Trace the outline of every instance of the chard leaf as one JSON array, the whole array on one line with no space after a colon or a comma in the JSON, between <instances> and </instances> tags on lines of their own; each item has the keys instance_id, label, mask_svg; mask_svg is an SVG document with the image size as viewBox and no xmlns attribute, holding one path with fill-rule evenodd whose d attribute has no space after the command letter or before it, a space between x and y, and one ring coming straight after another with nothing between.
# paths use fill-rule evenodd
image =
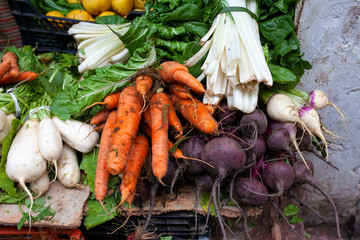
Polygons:
<instances>
[{"instance_id":1,"label":"chard leaf","mask_svg":"<svg viewBox=\"0 0 360 240\"><path fill-rule=\"evenodd\" d=\"M92 151L88 153L83 154L82 160L80 165L80 169L85 171L84 172L86 173L86 177L89 188L91 192L94 192L94 187L95 177L97 165L98 148L97 148Z\"/></svg>"},{"instance_id":2,"label":"chard leaf","mask_svg":"<svg viewBox=\"0 0 360 240\"><path fill-rule=\"evenodd\" d=\"M276 65L272 64L268 64L269 66L269 68L272 74L274 83L277 83L282 85L289 84L297 84L299 80L295 74L293 72L286 68Z\"/></svg>"},{"instance_id":3,"label":"chard leaf","mask_svg":"<svg viewBox=\"0 0 360 240\"><path fill-rule=\"evenodd\" d=\"M277 45L284 41L288 36L295 33L294 29L295 27L293 22L288 15L281 15L281 16L269 19L269 20L261 22L259 22L259 30L263 38L265 38L267 42L268 42L274 45Z\"/></svg>"},{"instance_id":4,"label":"chard leaf","mask_svg":"<svg viewBox=\"0 0 360 240\"><path fill-rule=\"evenodd\" d=\"M86 216L84 220L84 226L88 229L99 225L112 219L117 215L117 211L112 211L116 206L116 204L113 198L113 196L106 196L104 200L104 206L108 212L113 212L110 214L108 214L97 200L93 199L88 200L87 204L88 206L88 210L86 214Z\"/></svg>"},{"instance_id":5,"label":"chard leaf","mask_svg":"<svg viewBox=\"0 0 360 240\"><path fill-rule=\"evenodd\" d=\"M104 97L116 91L117 91L131 83L130 79L137 70L147 65L152 64L155 60L155 49L152 43L145 43L142 48L136 49L129 61L125 64L117 64L89 71L84 75L84 79L77 84L68 86L56 96L50 107L51 112L60 118L64 120L68 119L72 116L76 118L86 113L86 112L81 111L86 107L96 102L102 101Z\"/></svg>"}]
</instances>

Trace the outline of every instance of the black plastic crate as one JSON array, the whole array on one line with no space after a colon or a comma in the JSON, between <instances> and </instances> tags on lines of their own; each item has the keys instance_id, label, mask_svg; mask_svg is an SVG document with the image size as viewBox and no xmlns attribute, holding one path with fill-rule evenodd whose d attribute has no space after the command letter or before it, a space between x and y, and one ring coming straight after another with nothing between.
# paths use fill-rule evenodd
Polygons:
<instances>
[{"instance_id":1,"label":"black plastic crate","mask_svg":"<svg viewBox=\"0 0 360 240\"><path fill-rule=\"evenodd\" d=\"M37 9L33 6L29 0L8 0L9 6L19 28L22 37L23 45L29 45L33 47L37 47L36 52L52 52L73 53L77 53L77 42L73 37L67 33L72 24L80 22L79 20L67 19L66 18L50 17L40 14Z\"/></svg>"},{"instance_id":2,"label":"black plastic crate","mask_svg":"<svg viewBox=\"0 0 360 240\"><path fill-rule=\"evenodd\" d=\"M209 219L208 225L205 225L206 221L206 217L202 215L198 215L196 227L195 225L195 215L193 212L185 211L175 212L152 216L148 229L148 232L153 232L159 236L171 236L173 240L211 240L211 216ZM111 221L90 229L86 230L83 226L80 228L86 240L105 239L112 240L110 239L122 240L126 240L128 234L131 234L139 224L143 225L145 222L145 217L131 217L124 227L111 234L116 228L122 225L126 217L122 219ZM147 240L160 240L160 238L156 238Z\"/></svg>"}]
</instances>

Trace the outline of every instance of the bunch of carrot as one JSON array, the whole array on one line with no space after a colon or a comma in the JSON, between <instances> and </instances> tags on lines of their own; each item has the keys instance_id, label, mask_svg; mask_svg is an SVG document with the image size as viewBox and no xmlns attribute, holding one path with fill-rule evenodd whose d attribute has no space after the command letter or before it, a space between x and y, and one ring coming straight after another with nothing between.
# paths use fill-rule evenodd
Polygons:
<instances>
[{"instance_id":1,"label":"bunch of carrot","mask_svg":"<svg viewBox=\"0 0 360 240\"><path fill-rule=\"evenodd\" d=\"M211 114L211 110L195 97L192 92L198 95L205 93L205 89L199 81L191 75L186 67L178 62L168 61L161 64L159 68L148 74L144 71L137 75L134 81L135 84L108 96L102 102L91 105L100 104L106 106L91 119L91 124L102 125L102 129L95 180L95 197L101 204L106 195L109 175L122 175L120 190L122 198L120 205L125 201L131 204L135 196L136 186L147 158L151 155L152 174L160 181L166 175L169 155L176 158L185 158L180 149L174 148L174 143L170 140L169 128L175 130L176 134L175 139L183 136L184 129L180 119L178 113L194 127L206 134L213 135L217 133L218 123ZM149 142L148 138L151 138L151 152ZM140 123L143 118L145 123Z\"/></svg>"},{"instance_id":2,"label":"bunch of carrot","mask_svg":"<svg viewBox=\"0 0 360 240\"><path fill-rule=\"evenodd\" d=\"M35 80L38 76L38 74L32 71L20 71L18 64L18 59L17 55L12 52L7 52L5 53L4 53L1 59L0 66L0 86L18 83L24 81L31 81Z\"/></svg>"}]
</instances>

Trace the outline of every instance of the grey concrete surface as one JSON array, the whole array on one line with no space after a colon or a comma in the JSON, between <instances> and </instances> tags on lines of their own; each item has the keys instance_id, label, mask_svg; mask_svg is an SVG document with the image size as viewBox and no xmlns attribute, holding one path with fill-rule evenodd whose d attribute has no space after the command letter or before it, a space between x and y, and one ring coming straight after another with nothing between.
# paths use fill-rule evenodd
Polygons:
<instances>
[{"instance_id":1,"label":"grey concrete surface","mask_svg":"<svg viewBox=\"0 0 360 240\"><path fill-rule=\"evenodd\" d=\"M307 157L311 159L315 166L315 178L319 181L334 200L339 212L342 223L347 223L354 219L360 219L356 214L360 193L359 189L360 177L360 110L357 108L360 102L360 1L354 0L304 0L298 5L297 22L297 32L305 58L312 64L313 68L305 73L298 88L308 92L314 89L321 89L327 94L331 101L341 109L347 120L345 129L343 122L333 107L328 107L319 111L322 123L333 132L340 135L343 139L335 139L327 136L327 140L331 141L329 153L329 160L338 167L339 171L332 169L315 157L308 153ZM305 195L305 200L322 213L328 219L333 222L335 218L330 207L321 195L309 187ZM309 224L320 224L319 219L310 214L304 220Z\"/></svg>"}]
</instances>

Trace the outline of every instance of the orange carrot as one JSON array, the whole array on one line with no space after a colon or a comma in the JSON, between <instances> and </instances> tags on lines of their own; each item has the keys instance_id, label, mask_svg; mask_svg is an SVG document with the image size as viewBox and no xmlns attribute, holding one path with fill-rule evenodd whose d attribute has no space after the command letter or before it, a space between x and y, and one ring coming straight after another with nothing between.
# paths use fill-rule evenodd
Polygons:
<instances>
[{"instance_id":1,"label":"orange carrot","mask_svg":"<svg viewBox=\"0 0 360 240\"><path fill-rule=\"evenodd\" d=\"M169 88L171 92L178 96L180 98L187 99L192 98L190 91L181 85L180 84L172 83L173 84L169 84Z\"/></svg>"},{"instance_id":2,"label":"orange carrot","mask_svg":"<svg viewBox=\"0 0 360 240\"><path fill-rule=\"evenodd\" d=\"M96 198L99 202L103 201L107 191L108 180L109 178L109 173L107 169L106 163L109 149L110 149L111 137L113 130L116 117L116 111L112 111L109 115L105 123L104 129L101 135L100 144L98 155L96 172L95 177L95 184L94 182L95 189L94 193Z\"/></svg>"},{"instance_id":3,"label":"orange carrot","mask_svg":"<svg viewBox=\"0 0 360 240\"><path fill-rule=\"evenodd\" d=\"M121 195L121 205L125 200L131 205L132 199L128 197L136 193L136 187L141 171L146 159L148 152L149 142L147 138L143 136L137 136L135 139L130 151L127 164L123 172L123 176L120 187Z\"/></svg>"},{"instance_id":4,"label":"orange carrot","mask_svg":"<svg viewBox=\"0 0 360 240\"><path fill-rule=\"evenodd\" d=\"M119 91L106 96L103 101L104 102L96 102L90 105L84 109L84 110L92 107L96 105L105 105L105 107L111 110L116 108L118 106L119 98L121 91Z\"/></svg>"},{"instance_id":5,"label":"orange carrot","mask_svg":"<svg viewBox=\"0 0 360 240\"><path fill-rule=\"evenodd\" d=\"M169 121L169 125L174 128L178 133L179 131L179 135L182 135L183 132L181 123L175 111L171 102L170 100L169 102L168 109ZM143 114L145 120L151 128L151 117L150 110L148 109L144 111Z\"/></svg>"},{"instance_id":6,"label":"orange carrot","mask_svg":"<svg viewBox=\"0 0 360 240\"><path fill-rule=\"evenodd\" d=\"M11 64L10 60L7 60L0 63L0 82L1 80L6 73L10 70Z\"/></svg>"},{"instance_id":7,"label":"orange carrot","mask_svg":"<svg viewBox=\"0 0 360 240\"><path fill-rule=\"evenodd\" d=\"M179 111L182 116L187 120L195 127L206 134L212 135L216 133L218 129L218 123L205 107L204 104L195 98L196 105L192 100L188 99L182 99L178 97L174 94L170 94L170 98L176 110Z\"/></svg>"},{"instance_id":8,"label":"orange carrot","mask_svg":"<svg viewBox=\"0 0 360 240\"><path fill-rule=\"evenodd\" d=\"M135 81L136 85L136 89L140 96L142 97L144 102L148 95L153 85L153 79L148 75L139 75L136 79Z\"/></svg>"},{"instance_id":9,"label":"orange carrot","mask_svg":"<svg viewBox=\"0 0 360 240\"><path fill-rule=\"evenodd\" d=\"M122 90L119 97L119 101L117 109L117 116L114 127L111 144L108 156L107 167L110 174L116 175L122 172L126 165L129 153L134 140L138 134L138 130L141 118L142 99L138 95L134 86L129 86Z\"/></svg>"},{"instance_id":10,"label":"orange carrot","mask_svg":"<svg viewBox=\"0 0 360 240\"><path fill-rule=\"evenodd\" d=\"M9 71L10 76L13 77L17 77L20 73L17 61L18 61L17 55L12 52L6 52L2 57L2 61L4 62L8 60L11 62L11 67Z\"/></svg>"},{"instance_id":11,"label":"orange carrot","mask_svg":"<svg viewBox=\"0 0 360 240\"><path fill-rule=\"evenodd\" d=\"M105 121L110 113L110 110L108 108L104 108L100 110L96 115L91 118L90 123L91 124L97 125Z\"/></svg>"},{"instance_id":12,"label":"orange carrot","mask_svg":"<svg viewBox=\"0 0 360 240\"><path fill-rule=\"evenodd\" d=\"M178 148L176 148L174 152L171 151L173 146L174 146L174 145L171 140L168 139L168 147L170 156L176 158L180 159L181 158L186 158L183 154L181 150ZM143 125L145 126L141 129L143 129L144 133L150 137L151 137L151 128L147 125Z\"/></svg>"},{"instance_id":13,"label":"orange carrot","mask_svg":"<svg viewBox=\"0 0 360 240\"><path fill-rule=\"evenodd\" d=\"M30 71L25 71L20 73L15 77L11 76L9 72L5 74L3 78L0 81L0 85L5 85L18 83L24 81L31 81L35 80L38 76L38 74L34 72Z\"/></svg>"},{"instance_id":14,"label":"orange carrot","mask_svg":"<svg viewBox=\"0 0 360 240\"><path fill-rule=\"evenodd\" d=\"M168 138L169 116L169 104L170 100L166 94L162 92L156 92L152 97L150 101L151 125L152 135L151 133L152 143L152 169L154 176L158 178L160 183L167 171L168 157Z\"/></svg>"},{"instance_id":15,"label":"orange carrot","mask_svg":"<svg viewBox=\"0 0 360 240\"><path fill-rule=\"evenodd\" d=\"M187 67L184 65L174 61L166 61L161 64L159 69L158 71L161 76L165 82L169 83L176 82L188 87L196 93L199 94L203 94L205 93L205 89L201 83L193 76L189 73Z\"/></svg>"}]
</instances>

